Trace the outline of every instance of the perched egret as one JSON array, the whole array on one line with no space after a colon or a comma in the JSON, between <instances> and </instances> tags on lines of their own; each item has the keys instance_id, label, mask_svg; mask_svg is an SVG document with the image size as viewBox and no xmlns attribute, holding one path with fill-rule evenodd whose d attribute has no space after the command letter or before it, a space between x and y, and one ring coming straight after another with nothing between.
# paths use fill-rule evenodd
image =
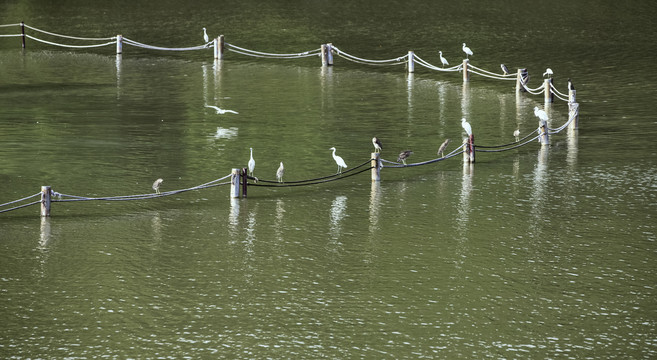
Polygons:
<instances>
[{"instance_id":1,"label":"perched egret","mask_svg":"<svg viewBox=\"0 0 657 360\"><path fill-rule=\"evenodd\" d=\"M409 150L404 150L406 151L403 151L399 154L397 162L401 162L405 165L406 165L406 161L405 161L412 153L413 155L413 151Z\"/></svg>"},{"instance_id":2,"label":"perched egret","mask_svg":"<svg viewBox=\"0 0 657 360\"><path fill-rule=\"evenodd\" d=\"M509 71L505 64L502 64L500 65L502 70L504 74L504 75L508 75L509 73Z\"/></svg>"},{"instance_id":3,"label":"perched egret","mask_svg":"<svg viewBox=\"0 0 657 360\"><path fill-rule=\"evenodd\" d=\"M471 126L464 117L463 119L462 117L462 124L461 124L466 133L469 137L472 135L472 130Z\"/></svg>"},{"instance_id":4,"label":"perched egret","mask_svg":"<svg viewBox=\"0 0 657 360\"><path fill-rule=\"evenodd\" d=\"M545 77L547 75L549 79L553 74L553 72L551 68L547 68L545 72L543 73L543 77Z\"/></svg>"},{"instance_id":5,"label":"perched egret","mask_svg":"<svg viewBox=\"0 0 657 360\"><path fill-rule=\"evenodd\" d=\"M163 180L162 178L158 178L154 183L153 182L152 189L155 190L156 194L160 194L160 193L159 189L161 184L162 184Z\"/></svg>"},{"instance_id":6,"label":"perched egret","mask_svg":"<svg viewBox=\"0 0 657 360\"><path fill-rule=\"evenodd\" d=\"M574 86L570 78L568 78L568 89L571 90L575 90Z\"/></svg>"},{"instance_id":7,"label":"perched egret","mask_svg":"<svg viewBox=\"0 0 657 360\"><path fill-rule=\"evenodd\" d=\"M278 169L277 168L276 176L278 180L278 182L282 183L283 181L283 177L285 169L284 170L283 162L280 162L280 165Z\"/></svg>"},{"instance_id":8,"label":"perched egret","mask_svg":"<svg viewBox=\"0 0 657 360\"><path fill-rule=\"evenodd\" d=\"M203 35L205 43L208 43L209 41L209 37L206 31L206 29L204 26L203 31Z\"/></svg>"},{"instance_id":9,"label":"perched egret","mask_svg":"<svg viewBox=\"0 0 657 360\"><path fill-rule=\"evenodd\" d=\"M375 153L376 152L380 153L382 149L382 145L380 141L377 137L373 137L372 140L373 145L375 149Z\"/></svg>"},{"instance_id":10,"label":"perched egret","mask_svg":"<svg viewBox=\"0 0 657 360\"><path fill-rule=\"evenodd\" d=\"M517 143L519 141L519 137L520 133L519 129L516 129L513 133L514 138L515 137Z\"/></svg>"},{"instance_id":11,"label":"perched egret","mask_svg":"<svg viewBox=\"0 0 657 360\"><path fill-rule=\"evenodd\" d=\"M253 157L253 150L254 149L250 148L250 159L248 162L248 170L251 176L253 176L253 174L255 166L255 161Z\"/></svg>"},{"instance_id":12,"label":"perched egret","mask_svg":"<svg viewBox=\"0 0 657 360\"><path fill-rule=\"evenodd\" d=\"M548 119L548 116L546 112L545 111L538 108L538 106L535 106L534 111L535 116L537 116L540 120L545 121L549 120Z\"/></svg>"},{"instance_id":13,"label":"perched egret","mask_svg":"<svg viewBox=\"0 0 657 360\"><path fill-rule=\"evenodd\" d=\"M437 155L439 155L442 157L444 157L444 149L445 151L450 141L450 139L446 139L441 145L438 150Z\"/></svg>"},{"instance_id":14,"label":"perched egret","mask_svg":"<svg viewBox=\"0 0 657 360\"><path fill-rule=\"evenodd\" d=\"M343 158L335 154L336 150L335 146L328 149L333 151L332 155L335 161L338 166L338 173L340 173L342 172L342 168L347 168L347 165L343 159Z\"/></svg>"},{"instance_id":15,"label":"perched egret","mask_svg":"<svg viewBox=\"0 0 657 360\"><path fill-rule=\"evenodd\" d=\"M444 67L445 65L449 65L449 64L446 58L443 57L442 52L443 51L439 51L440 59L443 66Z\"/></svg>"},{"instance_id":16,"label":"perched egret","mask_svg":"<svg viewBox=\"0 0 657 360\"><path fill-rule=\"evenodd\" d=\"M465 43L463 43L462 48L463 52L466 53L466 58L469 58L470 55L474 55L473 54L472 50L468 47L467 47Z\"/></svg>"},{"instance_id":17,"label":"perched egret","mask_svg":"<svg viewBox=\"0 0 657 360\"><path fill-rule=\"evenodd\" d=\"M216 106L206 105L205 106L205 107L215 109L217 114L221 114L222 115L226 113L230 113L237 114L239 113L237 111L222 109Z\"/></svg>"}]
</instances>

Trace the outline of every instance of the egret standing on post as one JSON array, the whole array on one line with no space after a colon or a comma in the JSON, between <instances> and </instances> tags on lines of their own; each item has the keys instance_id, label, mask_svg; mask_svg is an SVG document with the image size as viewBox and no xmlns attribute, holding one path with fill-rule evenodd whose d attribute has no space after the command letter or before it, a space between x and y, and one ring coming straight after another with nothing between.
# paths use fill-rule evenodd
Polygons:
<instances>
[{"instance_id":1,"label":"egret standing on post","mask_svg":"<svg viewBox=\"0 0 657 360\"><path fill-rule=\"evenodd\" d=\"M336 150L335 146L328 149L333 151L332 155L335 161L338 166L338 172L336 173L340 173L342 172L342 168L347 168L347 165L343 159L343 158L335 154Z\"/></svg>"},{"instance_id":2,"label":"egret standing on post","mask_svg":"<svg viewBox=\"0 0 657 360\"><path fill-rule=\"evenodd\" d=\"M463 128L468 136L469 137L473 136L472 135L472 130L471 126L464 117L463 119L462 117L462 124L461 124Z\"/></svg>"},{"instance_id":3,"label":"egret standing on post","mask_svg":"<svg viewBox=\"0 0 657 360\"><path fill-rule=\"evenodd\" d=\"M443 57L442 52L443 51L439 51L440 58L443 68L445 65L449 65L448 61Z\"/></svg>"},{"instance_id":4,"label":"egret standing on post","mask_svg":"<svg viewBox=\"0 0 657 360\"><path fill-rule=\"evenodd\" d=\"M505 64L502 64L500 65L502 70L504 74L504 75L508 75L509 73L509 71Z\"/></svg>"},{"instance_id":5,"label":"egret standing on post","mask_svg":"<svg viewBox=\"0 0 657 360\"><path fill-rule=\"evenodd\" d=\"M441 145L438 150L437 155L439 155L442 157L444 157L444 151L447 147L450 141L450 139L446 139Z\"/></svg>"},{"instance_id":6,"label":"egret standing on post","mask_svg":"<svg viewBox=\"0 0 657 360\"><path fill-rule=\"evenodd\" d=\"M253 157L253 150L254 149L250 148L250 159L248 162L248 170L251 176L253 176L253 174L255 166L255 161Z\"/></svg>"},{"instance_id":7,"label":"egret standing on post","mask_svg":"<svg viewBox=\"0 0 657 360\"><path fill-rule=\"evenodd\" d=\"M405 165L407 165L405 160L412 154L413 154L413 151L409 150L404 150L406 151L403 151L399 154L397 162L401 162Z\"/></svg>"},{"instance_id":8,"label":"egret standing on post","mask_svg":"<svg viewBox=\"0 0 657 360\"><path fill-rule=\"evenodd\" d=\"M373 145L375 149L375 152L380 153L382 149L382 145L380 141L377 137L373 137L372 140Z\"/></svg>"},{"instance_id":9,"label":"egret standing on post","mask_svg":"<svg viewBox=\"0 0 657 360\"><path fill-rule=\"evenodd\" d=\"M278 180L279 183L282 183L283 181L284 170L283 162L280 162L280 165L278 169L277 168L276 176Z\"/></svg>"},{"instance_id":10,"label":"egret standing on post","mask_svg":"<svg viewBox=\"0 0 657 360\"><path fill-rule=\"evenodd\" d=\"M161 184L162 184L163 180L162 178L158 178L154 183L153 182L152 189L155 190L156 194L160 194L160 193L159 189Z\"/></svg>"},{"instance_id":11,"label":"egret standing on post","mask_svg":"<svg viewBox=\"0 0 657 360\"><path fill-rule=\"evenodd\" d=\"M470 55L474 55L473 54L472 50L468 47L467 47L465 43L463 43L462 48L463 52L466 53L466 58L469 58Z\"/></svg>"},{"instance_id":12,"label":"egret standing on post","mask_svg":"<svg viewBox=\"0 0 657 360\"><path fill-rule=\"evenodd\" d=\"M548 78L552 78L551 77L553 74L553 72L551 68L547 68L545 72L543 73L543 77L548 76Z\"/></svg>"},{"instance_id":13,"label":"egret standing on post","mask_svg":"<svg viewBox=\"0 0 657 360\"><path fill-rule=\"evenodd\" d=\"M534 111L535 116L536 116L541 120L546 121L548 120L548 116L546 112L545 111L538 108L538 106L535 106Z\"/></svg>"},{"instance_id":14,"label":"egret standing on post","mask_svg":"<svg viewBox=\"0 0 657 360\"><path fill-rule=\"evenodd\" d=\"M209 37L206 31L206 29L207 28L203 27L203 31L204 35L203 33L204 40L206 44L209 42Z\"/></svg>"}]
</instances>

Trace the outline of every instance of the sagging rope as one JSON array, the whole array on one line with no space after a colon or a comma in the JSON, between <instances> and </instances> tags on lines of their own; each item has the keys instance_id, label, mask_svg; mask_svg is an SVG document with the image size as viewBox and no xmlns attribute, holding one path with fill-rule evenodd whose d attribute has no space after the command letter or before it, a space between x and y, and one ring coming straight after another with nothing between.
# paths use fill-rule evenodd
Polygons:
<instances>
[{"instance_id":1,"label":"sagging rope","mask_svg":"<svg viewBox=\"0 0 657 360\"><path fill-rule=\"evenodd\" d=\"M175 48L161 47L144 44L124 37L122 41L126 44L134 46L148 49L166 51L187 51L202 50L208 48L212 42L209 42L203 45L201 45L190 47Z\"/></svg>"},{"instance_id":2,"label":"sagging rope","mask_svg":"<svg viewBox=\"0 0 657 360\"><path fill-rule=\"evenodd\" d=\"M86 45L69 45L52 42L37 38L26 33L25 37L43 43L55 46L65 47L72 48L90 48L101 47L114 44L116 43L116 40L105 43L100 44Z\"/></svg>"},{"instance_id":3,"label":"sagging rope","mask_svg":"<svg viewBox=\"0 0 657 360\"><path fill-rule=\"evenodd\" d=\"M555 129L548 128L548 134L555 134L561 131L569 125L570 125L579 114L579 103L572 103L572 104L575 108L572 112L572 113L567 122L563 125Z\"/></svg>"},{"instance_id":4,"label":"sagging rope","mask_svg":"<svg viewBox=\"0 0 657 360\"><path fill-rule=\"evenodd\" d=\"M408 62L408 54L397 58L380 60L370 60L361 58L354 56L342 51L333 45L331 48L334 50L337 55L347 60L357 63L372 65L400 65L404 64Z\"/></svg>"},{"instance_id":5,"label":"sagging rope","mask_svg":"<svg viewBox=\"0 0 657 360\"><path fill-rule=\"evenodd\" d=\"M371 169L372 167L367 168L363 170L347 175L343 175L352 172L370 163L372 159L363 162L363 163L341 173L334 174L317 178L304 180L294 181L281 182L270 180L261 180L251 176L247 175L247 179L258 181L250 184L248 186L280 187L289 186L299 186L319 184L342 179L358 174ZM264 183L266 184L259 184Z\"/></svg>"},{"instance_id":6,"label":"sagging rope","mask_svg":"<svg viewBox=\"0 0 657 360\"><path fill-rule=\"evenodd\" d=\"M479 148L500 148L515 145L523 141L528 138L536 132L539 130L537 129L527 135L521 139L515 142L510 143L501 145L485 146L487 145L477 145L474 147Z\"/></svg>"},{"instance_id":7,"label":"sagging rope","mask_svg":"<svg viewBox=\"0 0 657 360\"><path fill-rule=\"evenodd\" d=\"M311 50L299 53L292 53L286 54L261 52L253 50L242 48L232 44L226 43L225 45L228 50L244 55L265 58L281 58L286 59L297 58L301 58L313 56L316 56L320 54L321 48Z\"/></svg>"},{"instance_id":8,"label":"sagging rope","mask_svg":"<svg viewBox=\"0 0 657 360\"><path fill-rule=\"evenodd\" d=\"M412 167L426 165L434 163L445 160L452 157L462 154L464 151L462 147L458 147L443 157L429 160L421 162L408 164L403 164L398 162L381 159L381 162L392 164L396 165L382 165L381 168L399 168Z\"/></svg>"},{"instance_id":9,"label":"sagging rope","mask_svg":"<svg viewBox=\"0 0 657 360\"><path fill-rule=\"evenodd\" d=\"M557 90L555 86L551 83L550 82L550 87L552 91L552 95L553 94L559 99L567 102L569 101L568 96L568 95L562 93Z\"/></svg>"},{"instance_id":10,"label":"sagging rope","mask_svg":"<svg viewBox=\"0 0 657 360\"><path fill-rule=\"evenodd\" d=\"M460 71L462 68L462 64L461 64L447 68L443 68L433 65L422 59L418 56L414 54L414 58L418 64L423 66L431 70L450 72L455 71Z\"/></svg>"},{"instance_id":11,"label":"sagging rope","mask_svg":"<svg viewBox=\"0 0 657 360\"><path fill-rule=\"evenodd\" d=\"M489 71L478 68L473 65L469 65L468 67L468 71L475 74L485 77L494 79L499 80L516 80L518 76L512 74L504 75L497 74Z\"/></svg>"},{"instance_id":12,"label":"sagging rope","mask_svg":"<svg viewBox=\"0 0 657 360\"><path fill-rule=\"evenodd\" d=\"M39 32L49 35L59 37L78 40L97 41L103 41L112 40L116 38L117 37L95 38L81 37L77 37L59 34L50 32L33 27L26 24L24 24L25 27L33 30Z\"/></svg>"},{"instance_id":13,"label":"sagging rope","mask_svg":"<svg viewBox=\"0 0 657 360\"><path fill-rule=\"evenodd\" d=\"M516 143L517 145L508 148L491 150L479 149L478 147L480 146L475 145L475 151L478 152L499 152L506 151L518 148L522 146L526 145L531 142L538 139L541 135L542 134L538 134L538 135L528 140L523 143ZM533 134L532 132L530 135Z\"/></svg>"},{"instance_id":14,"label":"sagging rope","mask_svg":"<svg viewBox=\"0 0 657 360\"><path fill-rule=\"evenodd\" d=\"M41 194L40 192L23 198L2 204L0 204L0 208L6 206L13 204L31 199L35 197L39 197ZM0 210L0 213L7 212L19 209L25 207L33 205L38 204L42 201L38 200L30 203L24 204L7 209Z\"/></svg>"}]
</instances>

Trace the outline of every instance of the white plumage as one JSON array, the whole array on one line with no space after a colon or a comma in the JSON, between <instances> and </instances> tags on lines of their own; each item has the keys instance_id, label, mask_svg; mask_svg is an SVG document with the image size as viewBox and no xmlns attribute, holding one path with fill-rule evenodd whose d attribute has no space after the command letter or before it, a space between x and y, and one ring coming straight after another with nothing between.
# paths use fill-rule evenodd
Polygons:
<instances>
[{"instance_id":1,"label":"white plumage","mask_svg":"<svg viewBox=\"0 0 657 360\"><path fill-rule=\"evenodd\" d=\"M472 135L472 130L471 126L464 117L463 119L462 117L462 124L461 124L467 135L470 136Z\"/></svg>"},{"instance_id":2,"label":"white plumage","mask_svg":"<svg viewBox=\"0 0 657 360\"><path fill-rule=\"evenodd\" d=\"M472 50L468 47L467 47L465 43L463 43L462 48L463 52L466 53L466 58L469 58L470 55L474 55L473 54Z\"/></svg>"},{"instance_id":3,"label":"white plumage","mask_svg":"<svg viewBox=\"0 0 657 360\"><path fill-rule=\"evenodd\" d=\"M206 31L206 29L204 26L203 31L204 34L203 35L205 43L208 43L209 41L209 37Z\"/></svg>"},{"instance_id":4,"label":"white plumage","mask_svg":"<svg viewBox=\"0 0 657 360\"><path fill-rule=\"evenodd\" d=\"M534 112L535 116L536 116L541 120L547 121L548 120L548 116L546 112L545 111L540 109L536 106L535 105Z\"/></svg>"},{"instance_id":5,"label":"white plumage","mask_svg":"<svg viewBox=\"0 0 657 360\"><path fill-rule=\"evenodd\" d=\"M283 182L283 177L285 169L284 168L283 162L280 162L280 165L278 169L277 168L276 176L278 180L278 182Z\"/></svg>"},{"instance_id":6,"label":"white plumage","mask_svg":"<svg viewBox=\"0 0 657 360\"><path fill-rule=\"evenodd\" d=\"M152 187L154 191L155 189L156 194L160 194L160 193L159 189L161 184L162 184L163 180L162 178L158 178L153 184Z\"/></svg>"},{"instance_id":7,"label":"white plumage","mask_svg":"<svg viewBox=\"0 0 657 360\"><path fill-rule=\"evenodd\" d=\"M443 51L439 51L440 59L443 66L444 67L445 65L449 65L449 64L446 58L443 57L442 52Z\"/></svg>"},{"instance_id":8,"label":"white plumage","mask_svg":"<svg viewBox=\"0 0 657 360\"><path fill-rule=\"evenodd\" d=\"M239 113L236 111L224 109L222 109L216 106L209 105L205 105L205 107L215 109L217 114L221 114L222 115L226 113L230 113L237 114Z\"/></svg>"},{"instance_id":9,"label":"white plumage","mask_svg":"<svg viewBox=\"0 0 657 360\"><path fill-rule=\"evenodd\" d=\"M343 159L343 158L335 154L336 150L335 146L328 149L333 151L332 155L335 161L338 166L338 173L340 173L342 172L342 168L347 168L347 165Z\"/></svg>"},{"instance_id":10,"label":"white plumage","mask_svg":"<svg viewBox=\"0 0 657 360\"><path fill-rule=\"evenodd\" d=\"M248 170L251 176L253 176L253 174L255 166L255 161L253 157L253 150L254 149L250 148L250 159L248 162Z\"/></svg>"},{"instance_id":11,"label":"white plumage","mask_svg":"<svg viewBox=\"0 0 657 360\"><path fill-rule=\"evenodd\" d=\"M553 74L553 72L551 68L547 68L545 72L543 73L543 77L545 77L547 75L549 79Z\"/></svg>"}]
</instances>

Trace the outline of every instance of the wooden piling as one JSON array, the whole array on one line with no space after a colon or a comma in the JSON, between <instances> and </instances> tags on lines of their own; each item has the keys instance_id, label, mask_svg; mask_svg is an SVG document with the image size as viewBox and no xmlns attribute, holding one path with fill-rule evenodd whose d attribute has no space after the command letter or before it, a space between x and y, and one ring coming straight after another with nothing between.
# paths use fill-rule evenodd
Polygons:
<instances>
[{"instance_id":1,"label":"wooden piling","mask_svg":"<svg viewBox=\"0 0 657 360\"><path fill-rule=\"evenodd\" d=\"M576 130L578 129L578 122L579 104L576 102L569 102L569 120L574 117L568 128Z\"/></svg>"},{"instance_id":2,"label":"wooden piling","mask_svg":"<svg viewBox=\"0 0 657 360\"><path fill-rule=\"evenodd\" d=\"M224 35L221 35L215 39L214 42L214 59L217 60L223 60L224 58L224 52L225 48Z\"/></svg>"},{"instance_id":3,"label":"wooden piling","mask_svg":"<svg viewBox=\"0 0 657 360\"><path fill-rule=\"evenodd\" d=\"M475 151L474 138L474 134L470 135L463 145L464 146L463 159L465 163L474 163L475 161Z\"/></svg>"},{"instance_id":4,"label":"wooden piling","mask_svg":"<svg viewBox=\"0 0 657 360\"><path fill-rule=\"evenodd\" d=\"M50 215L51 201L51 187L49 186L42 186L41 189L41 210L40 212L42 217L49 217Z\"/></svg>"},{"instance_id":5,"label":"wooden piling","mask_svg":"<svg viewBox=\"0 0 657 360\"><path fill-rule=\"evenodd\" d=\"M554 100L554 95L551 87L552 83L552 78L549 78L544 80L544 93L545 103L552 103Z\"/></svg>"},{"instance_id":6,"label":"wooden piling","mask_svg":"<svg viewBox=\"0 0 657 360\"><path fill-rule=\"evenodd\" d=\"M569 98L568 102L571 103L575 103L576 101L576 90L572 89L569 89Z\"/></svg>"},{"instance_id":7,"label":"wooden piling","mask_svg":"<svg viewBox=\"0 0 657 360\"><path fill-rule=\"evenodd\" d=\"M246 198L247 196L247 168L242 168L241 170L242 190L242 197Z\"/></svg>"},{"instance_id":8,"label":"wooden piling","mask_svg":"<svg viewBox=\"0 0 657 360\"><path fill-rule=\"evenodd\" d=\"M24 22L22 22L20 23L21 29L22 45L22 49L24 49L26 48L25 35L25 26Z\"/></svg>"},{"instance_id":9,"label":"wooden piling","mask_svg":"<svg viewBox=\"0 0 657 360\"><path fill-rule=\"evenodd\" d=\"M528 69L524 68L523 69L519 69L517 70L516 89L516 93L522 92L526 91L524 87L525 83L525 79L527 75L527 70Z\"/></svg>"},{"instance_id":10,"label":"wooden piling","mask_svg":"<svg viewBox=\"0 0 657 360\"><path fill-rule=\"evenodd\" d=\"M470 59L464 59L463 62L462 66L463 78L463 82L469 82L470 74L468 70L469 60Z\"/></svg>"},{"instance_id":11,"label":"wooden piling","mask_svg":"<svg viewBox=\"0 0 657 360\"><path fill-rule=\"evenodd\" d=\"M539 141L543 147L549 145L549 134L548 125L546 120L540 120L539 123Z\"/></svg>"},{"instance_id":12,"label":"wooden piling","mask_svg":"<svg viewBox=\"0 0 657 360\"><path fill-rule=\"evenodd\" d=\"M327 51L326 52L327 46L326 44L322 44L321 47L321 51L320 49L322 67L324 67L328 66Z\"/></svg>"},{"instance_id":13,"label":"wooden piling","mask_svg":"<svg viewBox=\"0 0 657 360\"><path fill-rule=\"evenodd\" d=\"M380 181L380 170L381 168L380 153L376 152L372 153L371 154L371 180L376 182Z\"/></svg>"},{"instance_id":14,"label":"wooden piling","mask_svg":"<svg viewBox=\"0 0 657 360\"><path fill-rule=\"evenodd\" d=\"M414 53L413 51L409 51L408 54L408 63L407 70L408 68L408 73L414 73L415 65L414 57Z\"/></svg>"},{"instance_id":15,"label":"wooden piling","mask_svg":"<svg viewBox=\"0 0 657 360\"><path fill-rule=\"evenodd\" d=\"M116 38L116 54L122 54L122 53L123 35L117 35Z\"/></svg>"},{"instance_id":16,"label":"wooden piling","mask_svg":"<svg viewBox=\"0 0 657 360\"><path fill-rule=\"evenodd\" d=\"M326 48L327 54L327 62L328 66L333 66L333 56L332 47L332 43L328 43Z\"/></svg>"},{"instance_id":17,"label":"wooden piling","mask_svg":"<svg viewBox=\"0 0 657 360\"><path fill-rule=\"evenodd\" d=\"M240 183L241 177L240 175L241 169L235 168L233 168L231 174L231 187L230 197L233 198L240 198Z\"/></svg>"}]
</instances>

